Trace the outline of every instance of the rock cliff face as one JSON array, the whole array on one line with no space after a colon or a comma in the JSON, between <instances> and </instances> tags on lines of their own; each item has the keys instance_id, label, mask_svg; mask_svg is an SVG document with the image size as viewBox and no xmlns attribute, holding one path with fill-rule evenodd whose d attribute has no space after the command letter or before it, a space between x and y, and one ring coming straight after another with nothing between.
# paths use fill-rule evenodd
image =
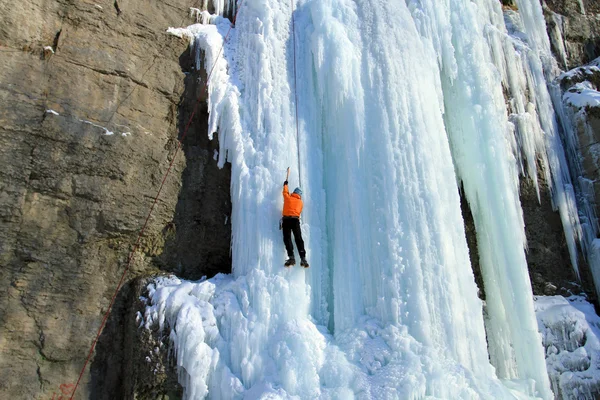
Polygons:
<instances>
[{"instance_id":1,"label":"rock cliff face","mask_svg":"<svg viewBox=\"0 0 600 400\"><path fill-rule=\"evenodd\" d=\"M573 69L560 77L560 85L563 96L563 101L568 111L567 116L573 126L577 140L576 149L579 154L581 174L589 179L590 193L590 201L593 208L597 210L600 203L600 183L597 179L600 171L600 105L598 101L594 101L594 96L600 100L600 59L597 59L594 63Z\"/></svg>"},{"instance_id":2,"label":"rock cliff face","mask_svg":"<svg viewBox=\"0 0 600 400\"><path fill-rule=\"evenodd\" d=\"M600 56L600 3L595 0L546 0L542 2L544 9L548 31L554 53L562 68L569 69L585 64Z\"/></svg>"},{"instance_id":3,"label":"rock cliff face","mask_svg":"<svg viewBox=\"0 0 600 400\"><path fill-rule=\"evenodd\" d=\"M129 253L157 193L198 94L190 69L188 43L164 33L167 27L188 24L189 0L31 0L0 3L0 291L0 393L2 398L25 398L48 399L68 394L79 373L126 264ZM217 169L212 153L217 146L206 138L205 112L201 107L164 186L113 312L108 326L116 335L101 337L93 371L112 370L107 379L114 386L123 385L126 329L116 329L115 324L132 325L126 318L135 288L133 278L172 270L191 278L230 269L229 246L229 171ZM106 382L91 379L88 366L76 398L87 398L106 389ZM110 356L100 354L108 342L114 351ZM103 359L108 366L97 365Z\"/></svg>"},{"instance_id":4,"label":"rock cliff face","mask_svg":"<svg viewBox=\"0 0 600 400\"><path fill-rule=\"evenodd\" d=\"M587 0L546 0L542 2L553 53L559 64L563 70L574 69L560 76L556 83L562 95L562 104L556 105L560 111L560 122L563 128L562 137L564 145L570 159L571 174L577 191L580 212L588 209L587 215L581 214L581 220L589 233L587 243L597 230L598 223L600 191L598 163L598 142L600 138L598 106L585 101L586 95L596 93L600 85L600 71L597 58L600 57L600 2ZM583 286L589 294L590 300L597 302L597 295L594 288L594 278L589 268L583 266L582 271ZM568 281L568 276L563 272L564 281ZM588 249L586 257L593 257ZM526 220L528 212L524 209ZM588 67L580 67L589 63ZM582 254L579 259L584 259Z\"/></svg>"},{"instance_id":5,"label":"rock cliff face","mask_svg":"<svg viewBox=\"0 0 600 400\"><path fill-rule=\"evenodd\" d=\"M577 278L571 267L561 222L559 216L553 209L548 183L539 177L540 200L531 181L524 177L520 183L520 198L523 211L528 246L527 253L528 266L534 294L539 295L553 295L557 294L566 296L585 292L591 302L597 302L592 275L585 262L583 255L579 253L581 282L577 283ZM548 32L555 57L562 69L583 65L600 55L600 2L584 0L541 0ZM476 240L470 214L463 205L463 214L465 218L471 257L479 287L483 285L479 277ZM517 0L501 0L506 11L518 11ZM586 171L591 173L588 177L592 180L596 180L597 171ZM573 179L577 180L577 174L573 174ZM568 125L576 122L567 120ZM562 83L563 91L568 89ZM589 144L589 140L585 139L583 143Z\"/></svg>"}]
</instances>

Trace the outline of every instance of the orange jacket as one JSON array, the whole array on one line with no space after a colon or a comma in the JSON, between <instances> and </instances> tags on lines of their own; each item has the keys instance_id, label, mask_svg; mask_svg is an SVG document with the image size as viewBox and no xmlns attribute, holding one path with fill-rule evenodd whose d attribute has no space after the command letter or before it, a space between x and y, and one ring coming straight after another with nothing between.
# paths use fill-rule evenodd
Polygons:
<instances>
[{"instance_id":1,"label":"orange jacket","mask_svg":"<svg viewBox=\"0 0 600 400\"><path fill-rule=\"evenodd\" d=\"M299 217L302 211L303 207L303 202L300 195L295 193L289 194L288 185L284 183L283 192L283 197L284 201L283 210L283 216Z\"/></svg>"}]
</instances>

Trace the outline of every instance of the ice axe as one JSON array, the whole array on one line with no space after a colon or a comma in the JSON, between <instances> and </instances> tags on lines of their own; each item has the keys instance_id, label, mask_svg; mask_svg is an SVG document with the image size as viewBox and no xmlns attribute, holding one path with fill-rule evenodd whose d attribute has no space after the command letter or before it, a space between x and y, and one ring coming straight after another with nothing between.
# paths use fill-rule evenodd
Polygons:
<instances>
[{"instance_id":1,"label":"ice axe","mask_svg":"<svg viewBox=\"0 0 600 400\"><path fill-rule=\"evenodd\" d=\"M290 167L287 168L286 180L287 182L289 178L290 168ZM282 230L282 224L283 218L281 218L279 222L279 230Z\"/></svg>"}]
</instances>

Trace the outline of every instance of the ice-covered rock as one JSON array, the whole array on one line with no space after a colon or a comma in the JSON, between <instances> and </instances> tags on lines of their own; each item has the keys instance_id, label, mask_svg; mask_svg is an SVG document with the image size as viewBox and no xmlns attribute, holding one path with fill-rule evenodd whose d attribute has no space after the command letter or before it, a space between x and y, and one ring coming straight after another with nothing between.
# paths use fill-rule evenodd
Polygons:
<instances>
[{"instance_id":1,"label":"ice-covered rock","mask_svg":"<svg viewBox=\"0 0 600 400\"><path fill-rule=\"evenodd\" d=\"M568 399L597 399L600 394L600 319L596 313L592 304L588 303L583 297L573 296L567 299L561 296L555 296L547 297L541 296L536 298L535 305L538 324L546 354L546 362L554 393L557 398Z\"/></svg>"}]
</instances>

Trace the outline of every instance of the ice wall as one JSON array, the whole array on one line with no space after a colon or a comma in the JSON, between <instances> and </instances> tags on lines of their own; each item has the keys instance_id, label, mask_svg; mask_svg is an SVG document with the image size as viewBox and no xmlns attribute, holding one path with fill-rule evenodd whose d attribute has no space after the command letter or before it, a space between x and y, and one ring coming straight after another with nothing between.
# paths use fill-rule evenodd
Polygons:
<instances>
[{"instance_id":1,"label":"ice wall","mask_svg":"<svg viewBox=\"0 0 600 400\"><path fill-rule=\"evenodd\" d=\"M550 396L542 351L533 314L532 294L524 251L525 242L524 227L518 193L518 171L511 143L511 132L502 91L501 75L496 67L485 30L494 27L492 18L500 13L500 5L496 2L450 2L447 10L440 10L438 3L423 1L412 10L424 39L429 41L438 55L445 108L444 116L457 174L474 217L489 318L487 329L491 360L502 378L529 378L537 382L537 390L545 397Z\"/></svg>"},{"instance_id":2,"label":"ice wall","mask_svg":"<svg viewBox=\"0 0 600 400\"><path fill-rule=\"evenodd\" d=\"M234 29L223 44L231 23L220 17L206 19L216 25L198 25L171 32L190 37L199 55L198 66L214 70L209 81L209 132L219 134L219 163L232 162L233 275L201 282L159 281L152 289L145 322L170 325L187 398L237 398L267 396L311 398L479 398L552 397L535 316L524 251L525 239L518 190L519 173L537 179L536 158L549 167L546 178L554 184L556 204L561 211L571 245L577 236L568 183L561 181L563 161L555 140L555 125L539 52L526 41L530 29L535 41L539 32L537 14L526 9L525 25L516 17L507 30L499 3L493 0L466 1L302 0L293 5L287 1L243 0ZM282 268L285 253L277 225L281 208L281 186L287 166L292 166L291 185L303 184L305 207L302 223L311 269ZM459 200L459 186L464 190L475 220L487 301L487 328L471 270ZM294 41L291 35L292 15L295 23ZM299 116L296 132L295 106Z\"/></svg>"},{"instance_id":3,"label":"ice wall","mask_svg":"<svg viewBox=\"0 0 600 400\"><path fill-rule=\"evenodd\" d=\"M442 119L441 89L433 51L421 42L408 9L384 2L321 2L306 3L311 30L310 43L314 80L305 75L313 90L305 99L307 108L316 104L315 127L303 134L320 136L323 142L325 207L330 245L329 266L333 269L334 331L341 331L353 327L361 316L367 314L389 324L406 325L410 334L474 365L482 363L479 350L485 348L481 318L458 325L450 323L451 310L459 311L454 315L478 315L480 307L470 269L452 161ZM460 342L449 343L447 339L470 336L475 352L460 347Z\"/></svg>"},{"instance_id":4,"label":"ice wall","mask_svg":"<svg viewBox=\"0 0 600 400\"><path fill-rule=\"evenodd\" d=\"M518 0L519 14L508 13L507 24L521 63L522 75L527 77L525 89L530 93L530 101L535 107L535 112L527 112L535 116L540 128L534 126L532 137L536 137L544 145L535 152L541 159L546 181L551 184L553 203L560 214L571 259L571 263L578 278L580 274L577 257L578 251L582 253L592 273L597 292L600 287L600 260L597 243L599 228L595 208L589 203L594 194L588 178L583 176L581 163L583 158L579 151L579 141L577 127L579 116L574 113L571 107L568 93L564 98L559 81L567 77L569 73L559 76L561 72L551 52L550 40L546 32L546 27L541 4L536 1ZM559 56L563 61L565 57L562 52Z\"/></svg>"},{"instance_id":5,"label":"ice wall","mask_svg":"<svg viewBox=\"0 0 600 400\"><path fill-rule=\"evenodd\" d=\"M514 28L522 34L522 40L527 46L523 47L520 53L523 60L523 69L528 79L527 88L531 91L530 102L534 105L540 129L536 129L531 133L539 138L543 138L544 147L537 150L536 154L541 154L543 162L542 166L546 175L546 181L551 185L553 205L559 212L571 258L571 263L578 279L580 275L578 265L577 254L578 250L576 243L582 239L582 234L577 207L575 193L569 172L569 168L559 133L559 127L554 108L554 104L560 105L560 99L555 98L553 103L552 95L556 96L558 88L553 85L553 81L559 73L557 63L551 52L549 38L546 32L545 21L540 3L523 0L517 2L520 10L518 19L512 19L516 24Z\"/></svg>"}]
</instances>

